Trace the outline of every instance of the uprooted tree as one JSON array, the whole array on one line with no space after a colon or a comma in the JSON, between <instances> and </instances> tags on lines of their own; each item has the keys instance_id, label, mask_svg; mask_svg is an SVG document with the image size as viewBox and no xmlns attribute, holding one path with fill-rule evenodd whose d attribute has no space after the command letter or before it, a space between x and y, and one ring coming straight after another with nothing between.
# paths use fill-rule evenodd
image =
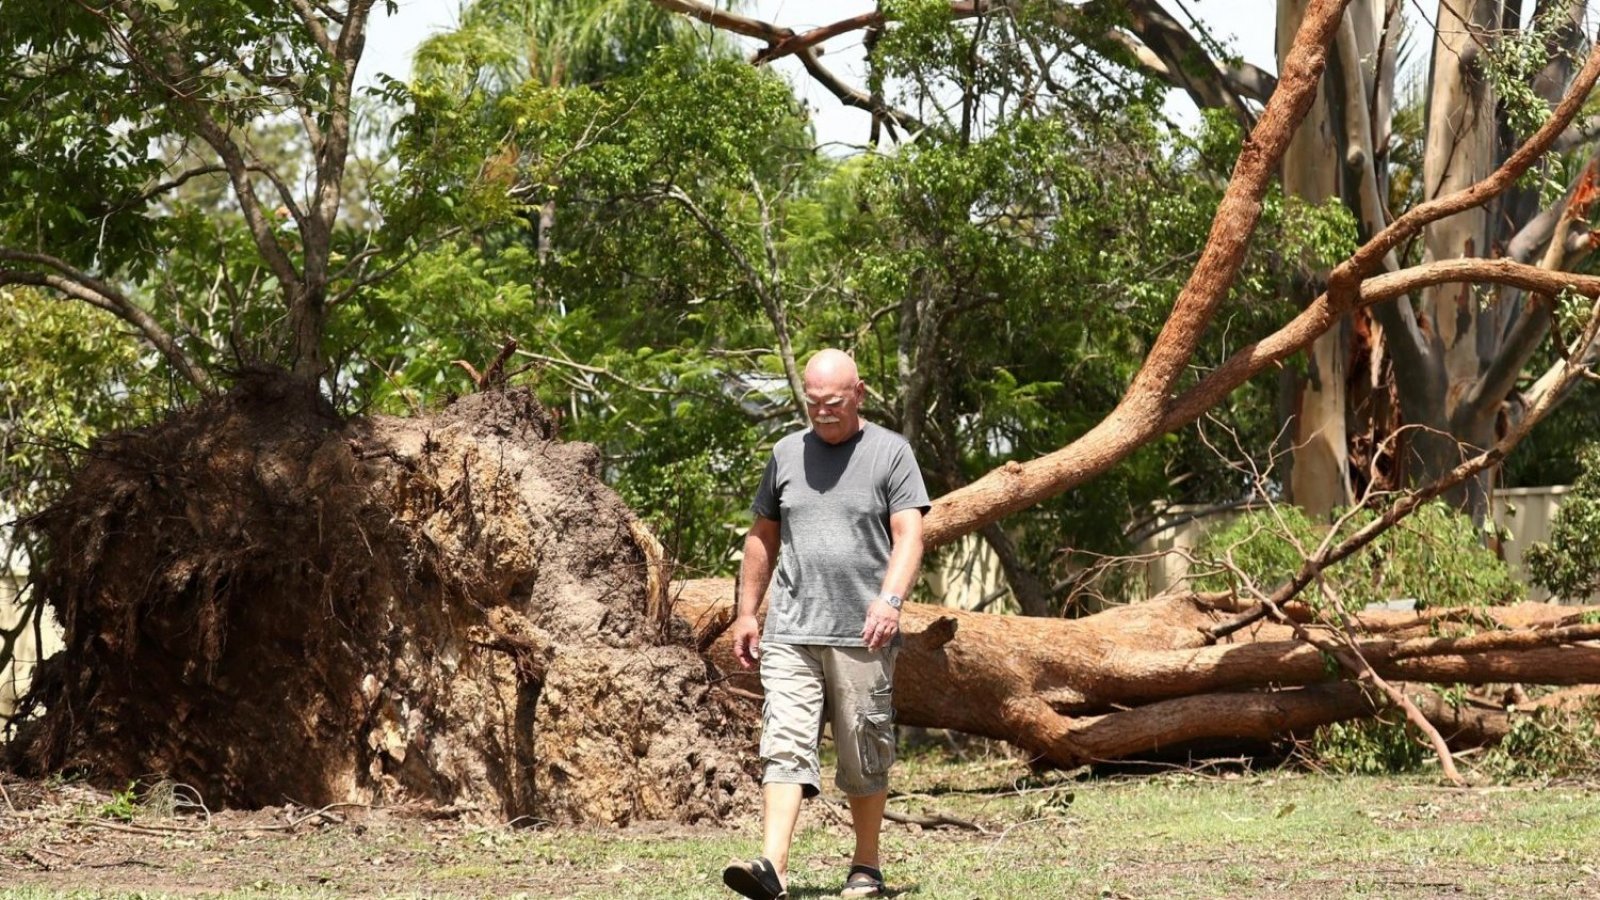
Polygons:
<instances>
[{"instance_id":1,"label":"uprooted tree","mask_svg":"<svg viewBox=\"0 0 1600 900\"><path fill-rule=\"evenodd\" d=\"M463 171L430 172L427 146L388 190L393 229L362 231L341 217L351 146L354 74L373 2L277 4L242 13L228 3L63 3L5 21L5 162L30 191L7 195L0 284L93 305L131 327L192 390L198 402L163 422L100 442L65 494L34 522L47 539L40 586L65 627L67 650L42 670L30 699L39 710L7 748L14 763L35 772L77 766L104 778L171 776L230 803L420 800L563 821L718 818L748 797L749 722L739 687L717 671L715 609L672 604L658 546L599 480L594 450L559 441L552 418L526 394L503 389L512 345L473 378L479 392L431 416L341 418L328 403L361 362L346 343L328 352L336 316L442 237L441 183ZM1442 717L1410 700L1395 681L1599 681L1590 626L1506 612L1506 629L1452 638L1331 631L1292 601L1319 573L1431 495L1458 487L1499 461L1588 368L1597 322L1591 311L1562 333L1564 354L1504 436L1407 496L1351 539L1317 548L1284 585L1247 598L1177 597L1066 623L912 610L900 708L906 721L1004 737L1060 763L1115 757L1215 733L1218 722L1261 735L1397 703L1424 722ZM1301 314L1192 382L1183 381L1197 345L1240 268L1268 186L1317 90L1345 4L1312 3L1229 181L1204 251L1121 404L1082 438L1039 460L1011 463L937 501L927 532L943 544L1096 478L1145 444L1190 424L1252 376L1304 349L1347 314L1432 286L1468 283L1515 286L1543 296L1600 297L1600 280L1510 260L1442 259L1385 273L1386 256L1428 226L1491 201L1514 184L1573 121L1600 71L1593 53L1549 118L1503 165L1468 188L1422 203L1371 235ZM170 251L199 242L210 250L211 317L173 322L148 286L177 265ZM238 233L211 233L164 203L199 179L218 179L238 209ZM469 170L478 188L519 190L493 145ZM267 153L261 125L294 128L306 165ZM693 3L660 3L725 24L736 20ZM781 296L762 295L782 344ZM779 37L771 50L811 53L805 41ZM664 194L699 220L693 199ZM1331 677L1331 659L1359 686ZM1385 628L1429 627L1429 616Z\"/></svg>"}]
</instances>

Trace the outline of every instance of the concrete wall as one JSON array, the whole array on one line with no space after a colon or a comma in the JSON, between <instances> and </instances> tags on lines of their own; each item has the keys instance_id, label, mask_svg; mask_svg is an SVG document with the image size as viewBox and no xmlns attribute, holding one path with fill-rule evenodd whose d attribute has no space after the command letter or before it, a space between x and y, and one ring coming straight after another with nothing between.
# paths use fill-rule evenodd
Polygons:
<instances>
[{"instance_id":1,"label":"concrete wall","mask_svg":"<svg viewBox=\"0 0 1600 900\"><path fill-rule=\"evenodd\" d=\"M36 663L61 649L61 635L52 618L47 614L37 634L32 626L21 628L13 648L13 659L10 665L0 667L0 727L4 726L14 711L17 699L24 693ZM12 570L11 566L5 565L6 554L3 534L0 534L0 631L7 633L17 628L24 612L15 603L20 587L26 583L26 572ZM43 637L43 646L38 642L37 637Z\"/></svg>"},{"instance_id":2,"label":"concrete wall","mask_svg":"<svg viewBox=\"0 0 1600 900\"><path fill-rule=\"evenodd\" d=\"M1492 514L1497 525L1505 529L1510 535L1501 548L1502 557L1510 564L1516 577L1528 587L1528 600L1543 602L1550 599L1549 592L1529 583L1522 561L1523 554L1533 543L1549 541L1554 516L1566 494L1571 490L1568 486L1505 489L1495 491L1492 497Z\"/></svg>"}]
</instances>

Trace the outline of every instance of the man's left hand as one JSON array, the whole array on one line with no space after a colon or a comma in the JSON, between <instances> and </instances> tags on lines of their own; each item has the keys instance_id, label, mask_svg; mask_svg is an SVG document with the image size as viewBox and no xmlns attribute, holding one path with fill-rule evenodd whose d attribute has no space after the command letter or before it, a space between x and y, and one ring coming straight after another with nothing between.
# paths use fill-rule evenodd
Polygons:
<instances>
[{"instance_id":1,"label":"man's left hand","mask_svg":"<svg viewBox=\"0 0 1600 900\"><path fill-rule=\"evenodd\" d=\"M869 607L862 635L869 650L877 651L890 644L899 631L900 610L891 606L881 598L875 598Z\"/></svg>"}]
</instances>

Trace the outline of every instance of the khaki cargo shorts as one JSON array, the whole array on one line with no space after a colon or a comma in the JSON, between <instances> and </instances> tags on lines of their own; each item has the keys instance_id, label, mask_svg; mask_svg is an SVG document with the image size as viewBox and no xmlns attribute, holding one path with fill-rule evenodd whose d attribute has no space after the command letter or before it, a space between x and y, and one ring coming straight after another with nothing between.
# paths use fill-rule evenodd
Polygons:
<instances>
[{"instance_id":1,"label":"khaki cargo shorts","mask_svg":"<svg viewBox=\"0 0 1600 900\"><path fill-rule=\"evenodd\" d=\"M875 651L860 647L761 643L760 672L765 697L760 752L764 766L763 783L801 783L806 798L820 794L819 741L824 720L830 722L838 755L836 786L848 796L868 796L887 789L887 775L896 755L891 699L896 647Z\"/></svg>"}]
</instances>

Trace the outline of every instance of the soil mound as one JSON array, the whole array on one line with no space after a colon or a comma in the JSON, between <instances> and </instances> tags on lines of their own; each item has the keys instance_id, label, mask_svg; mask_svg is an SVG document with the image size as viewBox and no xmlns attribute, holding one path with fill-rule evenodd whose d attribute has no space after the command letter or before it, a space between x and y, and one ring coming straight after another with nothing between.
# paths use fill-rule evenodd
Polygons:
<instances>
[{"instance_id":1,"label":"soil mound","mask_svg":"<svg viewBox=\"0 0 1600 900\"><path fill-rule=\"evenodd\" d=\"M600 456L593 446L556 440L550 417L525 389L469 395L430 417L340 419L308 383L277 373L255 373L229 394L151 427L100 442L67 497L36 521L52 547L41 584L65 631L66 650L39 668L30 702L43 709L8 748L12 766L31 774L76 769L107 785L160 777L195 787L211 805L431 802L510 818L624 824L639 820L716 821L744 808L755 792L748 768L753 725L737 700L716 689L686 627L671 617L660 550L629 509L597 478Z\"/></svg>"}]
</instances>

